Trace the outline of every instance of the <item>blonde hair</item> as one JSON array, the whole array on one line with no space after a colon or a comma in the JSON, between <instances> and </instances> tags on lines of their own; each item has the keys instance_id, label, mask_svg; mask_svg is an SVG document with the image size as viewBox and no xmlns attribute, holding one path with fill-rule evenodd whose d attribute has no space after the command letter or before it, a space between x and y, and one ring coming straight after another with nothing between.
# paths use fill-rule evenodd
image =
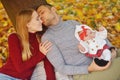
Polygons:
<instances>
[{"instance_id":1,"label":"blonde hair","mask_svg":"<svg viewBox=\"0 0 120 80\"><path fill-rule=\"evenodd\" d=\"M32 9L25 9L23 10L22 10L17 14L16 19L16 27L15 27L17 35L18 35L21 42L22 48L22 60L25 61L31 58L32 54L30 50L29 38L29 34L27 26L27 24L31 19L32 14L34 10Z\"/></svg>"}]
</instances>

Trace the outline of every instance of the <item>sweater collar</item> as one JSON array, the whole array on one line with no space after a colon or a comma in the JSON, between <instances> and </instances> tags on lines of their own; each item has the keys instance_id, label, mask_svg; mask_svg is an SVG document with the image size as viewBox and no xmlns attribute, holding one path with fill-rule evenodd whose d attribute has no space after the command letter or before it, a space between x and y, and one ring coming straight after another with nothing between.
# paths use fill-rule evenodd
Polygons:
<instances>
[{"instance_id":1,"label":"sweater collar","mask_svg":"<svg viewBox=\"0 0 120 80\"><path fill-rule=\"evenodd\" d=\"M62 28L63 26L62 27L63 23L63 22L61 18L59 18L59 22L55 25L51 26L49 26L49 29L54 30L58 30Z\"/></svg>"}]
</instances>

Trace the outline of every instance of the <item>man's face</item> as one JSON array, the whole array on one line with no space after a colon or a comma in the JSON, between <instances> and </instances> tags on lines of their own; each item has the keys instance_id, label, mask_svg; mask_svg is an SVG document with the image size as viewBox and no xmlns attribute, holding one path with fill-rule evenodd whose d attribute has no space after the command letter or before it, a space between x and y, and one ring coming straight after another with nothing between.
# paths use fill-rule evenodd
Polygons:
<instances>
[{"instance_id":1,"label":"man's face","mask_svg":"<svg viewBox=\"0 0 120 80\"><path fill-rule=\"evenodd\" d=\"M42 23L46 26L52 26L52 23L55 17L55 15L53 14L55 14L53 10L52 11L52 7L51 9L45 6L40 6L37 10L37 12L42 21Z\"/></svg>"}]
</instances>

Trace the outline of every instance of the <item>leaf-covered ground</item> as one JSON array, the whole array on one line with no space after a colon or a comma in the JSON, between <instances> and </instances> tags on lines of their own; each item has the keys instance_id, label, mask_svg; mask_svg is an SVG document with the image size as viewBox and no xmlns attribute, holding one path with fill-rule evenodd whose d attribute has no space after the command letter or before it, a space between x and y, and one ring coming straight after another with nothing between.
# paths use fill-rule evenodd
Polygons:
<instances>
[{"instance_id":1,"label":"leaf-covered ground","mask_svg":"<svg viewBox=\"0 0 120 80\"><path fill-rule=\"evenodd\" d=\"M108 38L113 45L118 48L120 48L120 0L48 0L46 1L56 7L58 11L56 12L62 16L63 20L66 20L71 19L79 21L82 24L86 24L90 26L91 28L96 29L100 26L103 25L108 31ZM5 63L6 59L7 58L9 54L8 53L8 46L7 41L8 35L14 31L14 30L10 21L10 20L7 15L4 8L3 7L1 3L0 4L0 67Z\"/></svg>"},{"instance_id":2,"label":"leaf-covered ground","mask_svg":"<svg viewBox=\"0 0 120 80\"><path fill-rule=\"evenodd\" d=\"M108 31L108 38L112 43L115 47L120 48L120 34L119 36L120 32L120 0L47 0L50 4L54 5L58 10L58 12L62 17L65 20L69 19L73 19L78 21L83 24L87 24L88 25L94 29L97 29L98 27L102 25L102 26L106 27L106 28Z\"/></svg>"}]
</instances>

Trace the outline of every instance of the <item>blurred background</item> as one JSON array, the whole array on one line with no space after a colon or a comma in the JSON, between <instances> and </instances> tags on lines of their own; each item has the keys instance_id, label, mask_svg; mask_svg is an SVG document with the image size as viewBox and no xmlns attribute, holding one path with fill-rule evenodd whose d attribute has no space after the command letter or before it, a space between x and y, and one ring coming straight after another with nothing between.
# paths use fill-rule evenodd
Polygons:
<instances>
[{"instance_id":1,"label":"blurred background","mask_svg":"<svg viewBox=\"0 0 120 80\"><path fill-rule=\"evenodd\" d=\"M108 38L113 45L117 48L120 48L120 0L45 0L49 3L56 7L58 11L57 13L61 15L64 21L70 19L79 21L80 23L89 25L91 28L96 29L100 26L103 25L108 31ZM10 33L14 32L13 26L3 6L1 2L0 3L0 67L5 63L8 56L9 55L8 50L8 45L7 40Z\"/></svg>"}]
</instances>

